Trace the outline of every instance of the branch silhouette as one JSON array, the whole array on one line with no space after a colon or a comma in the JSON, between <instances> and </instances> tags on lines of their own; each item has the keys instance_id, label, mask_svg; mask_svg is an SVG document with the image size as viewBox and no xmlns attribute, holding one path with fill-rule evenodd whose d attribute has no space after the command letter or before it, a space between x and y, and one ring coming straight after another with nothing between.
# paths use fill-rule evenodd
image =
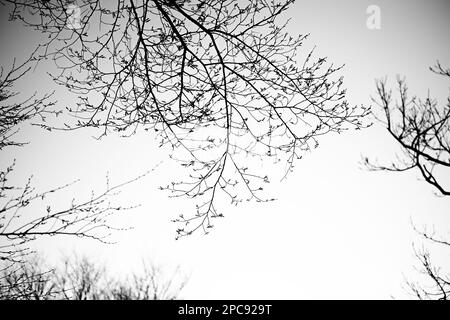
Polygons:
<instances>
[{"instance_id":1,"label":"branch silhouette","mask_svg":"<svg viewBox=\"0 0 450 320\"><path fill-rule=\"evenodd\" d=\"M304 152L317 147L319 137L332 132L339 133L349 128L363 128L361 120L369 112L365 107L350 106L346 100L343 79L339 74L342 67L328 63L326 58L313 58L313 51L302 55L298 54L308 35L293 37L287 34L285 14L294 1L253 0L242 3L229 0L184 1L142 0L120 0L114 1L84 0L79 2L79 29L67 29L67 22L74 18L63 1L1 1L12 8L11 19L20 21L44 34L47 40L38 47L38 59L52 57L61 71L52 76L54 80L79 96L79 103L68 112L77 120L58 129L72 130L88 127L100 128L99 138L112 130L128 137L140 129L154 132L161 145L170 148L170 157L186 168L186 177L160 187L171 192L172 196L193 199L196 204L196 213L187 215L183 214L173 221L179 223L178 237L192 234L196 230L207 232L212 226L211 218L223 216L216 199L227 199L236 205L244 200L271 201L260 194L265 184L270 181L268 175L248 166L251 158L279 164L287 175Z\"/></svg>"},{"instance_id":2,"label":"branch silhouette","mask_svg":"<svg viewBox=\"0 0 450 320\"><path fill-rule=\"evenodd\" d=\"M1 269L5 276L12 275L9 279L15 283L20 281L22 289L38 287L48 271L44 271L39 275L33 270L33 276L28 276L24 274L18 279L12 278L14 273L23 268L27 256L33 252L31 245L36 239L46 236L71 236L89 238L105 242L111 231L121 229L111 225L108 218L112 215L133 208L124 206L115 206L110 203L111 199L118 194L123 186L140 178L138 177L122 184L111 185L107 176L105 189L99 193L92 192L90 197L81 201L73 199L71 203L64 208L55 209L52 205L45 205L49 198L71 187L75 182L45 191L38 191L33 187L31 178L22 186L18 186L11 182L15 163L0 169L0 255ZM38 119L41 124L45 122L48 115L57 115L60 113L53 110L54 102L50 101L51 93L39 98L36 93L30 98L22 100L13 89L15 82L26 75L30 69L29 65L33 60L32 56L22 64L16 65L15 60L9 72L0 71L0 150L3 154L9 148L23 146L26 142L16 140L15 135L22 125Z\"/></svg>"},{"instance_id":3,"label":"branch silhouette","mask_svg":"<svg viewBox=\"0 0 450 320\"><path fill-rule=\"evenodd\" d=\"M450 187L443 182L443 176L450 166L450 95L444 104L439 104L437 100L432 98L428 95L425 99L420 99L416 96L408 97L408 90L405 80L397 79L399 99L394 100L392 90L388 89L386 80L380 80L376 81L377 95L373 100L384 112L384 118L378 118L379 122L383 124L389 133L403 150L402 155L397 155L397 160L388 165L379 164L365 157L363 162L369 170L399 172L411 170L417 170L426 182L432 186L439 196L450 196ZM407 285L410 291L419 299L436 299L445 300L449 299L450 289L450 272L444 272L433 263L429 250L422 246L422 248L413 247L415 255L420 265L419 273L425 275L426 280L422 283L407 280ZM427 242L450 250L450 243L426 228L418 229L413 223L413 228L419 236ZM438 61L435 66L430 67L431 72L448 80L450 76L450 69L443 67Z\"/></svg>"}]
</instances>

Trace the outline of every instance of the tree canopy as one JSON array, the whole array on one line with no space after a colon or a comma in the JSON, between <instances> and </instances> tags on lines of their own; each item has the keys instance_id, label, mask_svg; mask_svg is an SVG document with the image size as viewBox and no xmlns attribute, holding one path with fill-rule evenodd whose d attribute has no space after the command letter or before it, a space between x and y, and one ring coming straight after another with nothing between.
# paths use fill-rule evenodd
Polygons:
<instances>
[{"instance_id":1,"label":"tree canopy","mask_svg":"<svg viewBox=\"0 0 450 320\"><path fill-rule=\"evenodd\" d=\"M369 111L364 107L350 106L346 100L340 66L335 66L324 57L316 58L313 51L298 53L309 35L290 36L286 30L287 10L295 1L257 0L246 1L120 0L115 1L85 0L77 2L77 10L68 10L65 1L1 1L12 6L11 19L19 20L43 34L45 40L38 49L36 60L51 57L59 67L59 74L52 74L53 80L79 95L79 101L67 111L78 119L59 128L69 130L85 127L100 128L99 136L115 131L128 137L138 130L152 131L161 143L172 149L170 157L186 168L187 176L161 187L172 192L173 196L195 199L196 214L182 214L175 221L180 223L177 236L188 235L199 229L205 231L212 226L211 218L223 216L216 199L229 199L233 204L246 200L269 201L261 193L264 184L270 181L268 174L251 167L249 159L253 158L279 164L286 174L292 170L295 161L306 151L317 147L319 137L328 133L363 127L361 120Z\"/></svg>"}]
</instances>

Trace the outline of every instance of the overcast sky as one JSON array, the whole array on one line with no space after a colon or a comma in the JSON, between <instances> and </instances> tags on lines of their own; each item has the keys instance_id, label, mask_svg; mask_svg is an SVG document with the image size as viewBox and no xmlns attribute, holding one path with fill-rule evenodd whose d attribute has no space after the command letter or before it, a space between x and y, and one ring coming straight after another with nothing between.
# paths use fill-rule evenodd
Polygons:
<instances>
[{"instance_id":1,"label":"overcast sky","mask_svg":"<svg viewBox=\"0 0 450 320\"><path fill-rule=\"evenodd\" d=\"M126 187L116 201L125 204L141 203L141 207L114 220L118 225L135 227L130 231L116 233L111 237L117 244L105 245L81 239L49 238L38 241L35 247L55 262L63 252L69 253L73 250L99 259L118 272L137 270L143 258L171 267L178 265L191 277L180 297L188 299L244 298L261 299L296 298L375 298L406 297L402 287L404 276L414 277L412 241L418 241L412 230L410 222L433 224L445 235L449 235L449 199L436 197L433 188L419 179L419 172L391 173L369 172L359 165L362 155L388 161L400 150L383 128L376 124L369 129L322 137L319 147L297 162L294 172L284 181L273 181L266 194L278 198L275 202L259 204L251 202L225 209L225 218L215 222L213 232L206 236L199 234L175 241L175 225L169 220L194 207L189 201L169 199L169 194L156 188L176 178L178 165L168 159L168 150L159 148L152 133L141 133L126 139L111 134L99 141L91 137L96 133L90 130L70 132L45 132L35 127L27 127L19 134L31 144L2 155L0 164L5 165L17 158L15 181L23 182L32 173L35 187L43 190L78 179L80 183L53 199L54 206L67 205L72 197L81 198L104 186L106 173L110 172L111 182L122 182L154 168L144 179ZM443 65L450 66L449 41L450 19L450 1L393 0L388 1L336 0L304 1L298 0L284 17L292 19L287 29L293 34L311 33L304 49L317 46L317 56L326 56L336 64L346 64L343 73L350 103L369 105L375 79L387 76L393 86L397 74L406 77L411 92L423 97L429 92L442 100L449 94L449 83L427 70L438 58ZM22 57L36 40L30 30L8 23L3 9L1 21L1 65L10 64L12 56ZM25 93L55 89L43 65L18 86ZM381 30L369 30L366 25L368 5L377 5L381 10ZM60 107L74 103L73 97L58 90L57 95ZM437 259L450 267L450 256L438 255ZM450 185L450 174L442 178Z\"/></svg>"}]
</instances>

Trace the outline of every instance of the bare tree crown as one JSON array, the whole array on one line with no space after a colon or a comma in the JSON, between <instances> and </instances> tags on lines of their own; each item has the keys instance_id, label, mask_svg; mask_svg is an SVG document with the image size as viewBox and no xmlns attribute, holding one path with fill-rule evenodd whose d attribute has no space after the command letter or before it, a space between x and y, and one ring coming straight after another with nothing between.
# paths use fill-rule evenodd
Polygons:
<instances>
[{"instance_id":1,"label":"bare tree crown","mask_svg":"<svg viewBox=\"0 0 450 320\"><path fill-rule=\"evenodd\" d=\"M222 216L215 199L228 198L233 203L249 200L268 201L259 194L269 179L266 173L255 170L248 166L250 159L271 159L282 166L286 173L291 171L295 160L301 157L304 151L317 147L319 137L325 134L363 126L361 119L369 111L362 107L348 106L339 67L328 63L326 58L313 58L313 51L299 56L299 51L308 35L292 36L286 33L286 11L294 1L254 0L244 2L227 0L186 1L152 0L120 0L114 1L84 0L77 2L80 9L80 29L67 29L67 22L73 18L62 1L4 1L14 5L12 17L44 33L48 39L40 48L40 58L51 56L57 63L61 73L52 76L56 82L79 94L79 103L68 111L78 120L65 126L67 130L83 127L102 127L102 135L114 130L128 136L140 129L153 131L161 143L172 148L172 157L188 170L187 177L162 187L172 192L175 197L181 196L196 200L196 213L192 216L181 215L175 221L179 222L178 236L188 235L199 229L206 232L212 226L211 218Z\"/></svg>"}]
</instances>

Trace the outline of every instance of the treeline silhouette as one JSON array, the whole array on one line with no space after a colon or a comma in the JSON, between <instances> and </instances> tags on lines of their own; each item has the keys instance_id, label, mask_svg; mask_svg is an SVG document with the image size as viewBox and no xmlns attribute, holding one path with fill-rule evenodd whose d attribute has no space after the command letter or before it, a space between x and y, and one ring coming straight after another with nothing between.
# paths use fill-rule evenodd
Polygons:
<instances>
[{"instance_id":1,"label":"treeline silhouette","mask_svg":"<svg viewBox=\"0 0 450 320\"><path fill-rule=\"evenodd\" d=\"M8 268L3 268L0 274L0 300L48 300L52 299L65 300L171 300L176 299L186 283L187 277L181 273L179 268L174 269L170 274L166 271L152 263L144 263L138 272L134 272L125 277L114 276L104 264L96 263L85 256L77 256L65 257L59 266L49 266L44 263L44 259L37 255L33 255L25 262L16 265L14 269Z\"/></svg>"}]
</instances>

